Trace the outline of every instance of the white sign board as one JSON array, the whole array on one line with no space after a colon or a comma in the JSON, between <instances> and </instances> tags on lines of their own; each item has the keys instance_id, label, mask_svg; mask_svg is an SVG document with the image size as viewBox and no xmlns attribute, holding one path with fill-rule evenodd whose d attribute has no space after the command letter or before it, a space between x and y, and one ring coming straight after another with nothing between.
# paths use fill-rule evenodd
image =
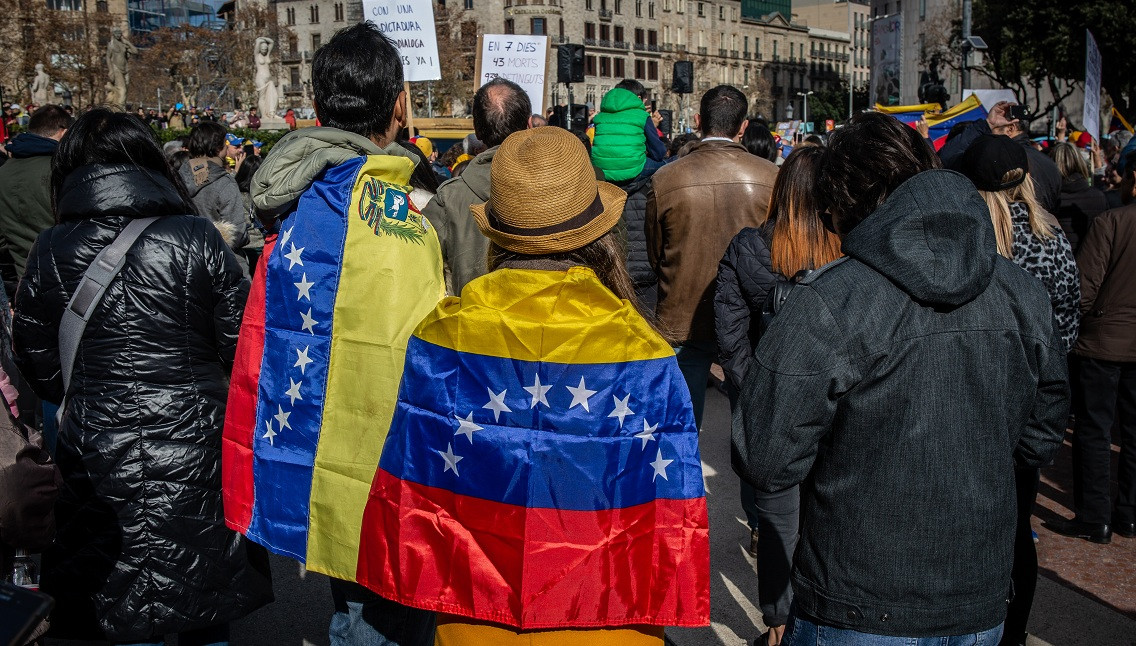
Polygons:
<instances>
[{"instance_id":1,"label":"white sign board","mask_svg":"<svg viewBox=\"0 0 1136 646\"><path fill-rule=\"evenodd\" d=\"M482 39L481 66L477 87L480 87L494 78L501 77L512 81L522 87L528 95L534 112L543 113L548 49L547 36L485 34Z\"/></svg>"},{"instance_id":2,"label":"white sign board","mask_svg":"<svg viewBox=\"0 0 1136 646\"><path fill-rule=\"evenodd\" d=\"M1004 101L1012 103L1018 103L1017 97L1012 90L1006 89L963 89L962 98L965 101L969 96L974 95L980 100L985 110L989 113L997 103Z\"/></svg>"},{"instance_id":3,"label":"white sign board","mask_svg":"<svg viewBox=\"0 0 1136 646\"><path fill-rule=\"evenodd\" d=\"M1100 142L1100 106L1101 80L1101 68L1102 62L1100 53L1095 40L1091 33L1086 29L1086 72L1085 91L1083 107L1083 129L1096 141Z\"/></svg>"},{"instance_id":4,"label":"white sign board","mask_svg":"<svg viewBox=\"0 0 1136 646\"><path fill-rule=\"evenodd\" d=\"M438 53L432 0L363 0L364 17L395 43L402 57L404 80L409 81L441 80L441 69Z\"/></svg>"}]
</instances>

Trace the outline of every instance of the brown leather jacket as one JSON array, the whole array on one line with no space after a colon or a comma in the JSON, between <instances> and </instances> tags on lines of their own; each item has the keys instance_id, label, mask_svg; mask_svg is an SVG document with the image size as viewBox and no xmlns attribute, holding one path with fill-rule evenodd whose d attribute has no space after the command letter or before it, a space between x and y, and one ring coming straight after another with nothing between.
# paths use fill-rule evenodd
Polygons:
<instances>
[{"instance_id":1,"label":"brown leather jacket","mask_svg":"<svg viewBox=\"0 0 1136 646\"><path fill-rule=\"evenodd\" d=\"M656 172L648 195L645 230L649 260L659 278L656 312L660 325L672 342L711 341L715 338L713 304L714 286L718 265L733 237L745 227L756 227L766 220L770 196L777 173L775 164L750 154L741 144L724 141L704 141L695 145L687 155Z\"/></svg>"},{"instance_id":2,"label":"brown leather jacket","mask_svg":"<svg viewBox=\"0 0 1136 646\"><path fill-rule=\"evenodd\" d=\"M1133 279L1136 274L1136 203L1104 212L1095 218L1077 254L1077 264L1081 273L1081 306L1082 316L1079 339L1073 349L1076 354L1095 359L1119 362L1136 362L1136 283Z\"/></svg>"}]
</instances>

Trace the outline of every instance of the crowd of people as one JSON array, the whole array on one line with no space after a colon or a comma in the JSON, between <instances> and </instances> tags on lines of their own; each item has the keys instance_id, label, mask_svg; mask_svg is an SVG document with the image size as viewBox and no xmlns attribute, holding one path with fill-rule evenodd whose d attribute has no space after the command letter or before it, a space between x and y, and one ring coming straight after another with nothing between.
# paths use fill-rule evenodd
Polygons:
<instances>
[{"instance_id":1,"label":"crowd of people","mask_svg":"<svg viewBox=\"0 0 1136 646\"><path fill-rule=\"evenodd\" d=\"M34 633L148 646L176 633L182 646L228 643L230 623L273 601L266 548L331 576L331 644L662 644L664 627L709 624L709 531L703 490L697 433L730 433L765 632L755 644L1024 644L1038 571L1032 515L1041 474L1072 427L1075 516L1053 524L1054 532L1099 543L1136 535L1136 141L1122 132L1099 145L1074 138L1040 150L1006 103L955 129L939 151L916 129L878 112L859 113L829 135L800 142L787 156L737 88L720 84L701 95L692 134L664 137L644 86L629 78L605 94L585 133L548 125L519 85L497 78L478 89L472 104L474 134L440 154L428 138L404 136L408 113L399 52L372 24L340 30L313 58L317 127L295 129L268 152L228 130L260 123L254 109L225 121L208 108L137 111L35 109L0 165L0 390L9 409L0 458L0 575L42 551L41 591L54 598L54 611ZM702 428L713 365L722 366L732 428ZM60 482L31 485L14 466L37 451L55 464ZM1120 433L1119 495L1110 497L1112 431ZM192 127L189 138L159 147L154 129Z\"/></svg>"}]
</instances>

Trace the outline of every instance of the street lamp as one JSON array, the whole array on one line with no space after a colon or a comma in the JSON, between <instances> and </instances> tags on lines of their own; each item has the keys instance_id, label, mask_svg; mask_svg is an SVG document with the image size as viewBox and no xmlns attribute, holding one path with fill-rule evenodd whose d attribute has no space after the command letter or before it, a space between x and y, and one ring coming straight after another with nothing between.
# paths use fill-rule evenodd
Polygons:
<instances>
[{"instance_id":1,"label":"street lamp","mask_svg":"<svg viewBox=\"0 0 1136 646\"><path fill-rule=\"evenodd\" d=\"M807 92L797 92L797 96L803 97L803 119L804 127L806 132L811 132L811 130L808 126L808 97L816 92L810 90Z\"/></svg>"},{"instance_id":2,"label":"street lamp","mask_svg":"<svg viewBox=\"0 0 1136 646\"><path fill-rule=\"evenodd\" d=\"M786 120L791 121L793 120L793 115L794 111L792 103L788 102L785 113L786 115Z\"/></svg>"}]
</instances>

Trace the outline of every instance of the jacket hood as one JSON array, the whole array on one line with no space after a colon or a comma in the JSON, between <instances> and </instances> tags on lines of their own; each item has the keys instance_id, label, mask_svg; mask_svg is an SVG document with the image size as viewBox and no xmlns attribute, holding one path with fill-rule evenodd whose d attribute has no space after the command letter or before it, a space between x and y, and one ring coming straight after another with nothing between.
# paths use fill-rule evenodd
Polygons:
<instances>
[{"instance_id":1,"label":"jacket hood","mask_svg":"<svg viewBox=\"0 0 1136 646\"><path fill-rule=\"evenodd\" d=\"M600 108L602 112L608 113L619 112L634 109L643 110L643 101L636 95L628 90L621 88L616 88L606 93L602 99Z\"/></svg>"},{"instance_id":2,"label":"jacket hood","mask_svg":"<svg viewBox=\"0 0 1136 646\"><path fill-rule=\"evenodd\" d=\"M995 237L987 206L969 180L961 174L944 170L934 170L921 173L902 184L878 209L846 235L842 244L843 253L862 262L887 277L918 302L936 305L959 306L973 299L985 290L991 279L997 256Z\"/></svg>"},{"instance_id":3,"label":"jacket hood","mask_svg":"<svg viewBox=\"0 0 1136 646\"><path fill-rule=\"evenodd\" d=\"M56 206L57 219L61 222L109 215L124 216L133 218L194 213L193 207L185 202L170 180L151 171L127 164L85 166L75 170L64 180Z\"/></svg>"},{"instance_id":4,"label":"jacket hood","mask_svg":"<svg viewBox=\"0 0 1136 646\"><path fill-rule=\"evenodd\" d=\"M481 153L470 162L459 177L480 200L487 202L490 196L491 170L491 164L498 147L493 147Z\"/></svg>"},{"instance_id":5,"label":"jacket hood","mask_svg":"<svg viewBox=\"0 0 1136 646\"><path fill-rule=\"evenodd\" d=\"M208 160L207 167L207 175L200 184L197 183L193 171L194 162L198 160L187 160L180 168L179 173L190 197L194 197L206 187L219 179L229 174L219 163L216 163L212 160Z\"/></svg>"},{"instance_id":6,"label":"jacket hood","mask_svg":"<svg viewBox=\"0 0 1136 646\"><path fill-rule=\"evenodd\" d=\"M11 140L6 146L6 150L15 158L26 158L38 156L48 156L53 155L59 143L53 139L30 133L21 133Z\"/></svg>"},{"instance_id":7,"label":"jacket hood","mask_svg":"<svg viewBox=\"0 0 1136 646\"><path fill-rule=\"evenodd\" d=\"M358 156L375 155L393 155L405 157L417 164L418 158L395 142L382 149L368 138L336 128L324 127L310 127L294 131L278 141L252 178L250 192L254 206L260 212L275 216L289 211L308 188L327 168L334 167Z\"/></svg>"}]
</instances>

